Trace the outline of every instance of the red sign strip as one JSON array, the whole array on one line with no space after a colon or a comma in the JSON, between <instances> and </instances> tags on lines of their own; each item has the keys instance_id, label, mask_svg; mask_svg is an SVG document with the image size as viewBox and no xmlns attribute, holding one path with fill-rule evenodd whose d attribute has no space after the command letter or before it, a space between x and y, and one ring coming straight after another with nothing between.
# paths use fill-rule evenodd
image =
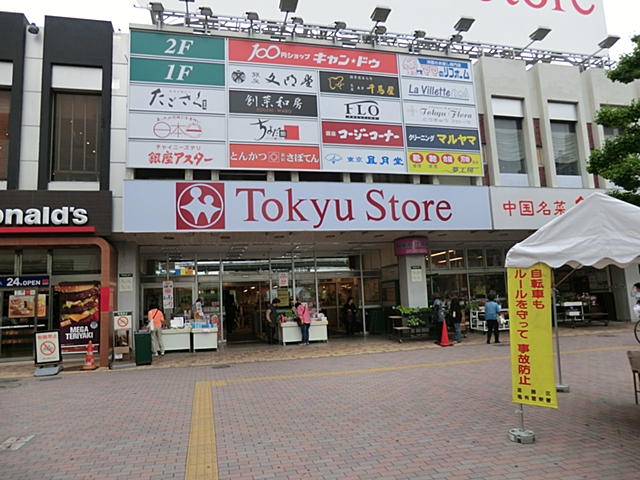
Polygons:
<instances>
[{"instance_id":1,"label":"red sign strip","mask_svg":"<svg viewBox=\"0 0 640 480\"><path fill-rule=\"evenodd\" d=\"M84 226L82 227L0 227L0 234L40 233L95 233L95 227L91 226Z\"/></svg>"}]
</instances>

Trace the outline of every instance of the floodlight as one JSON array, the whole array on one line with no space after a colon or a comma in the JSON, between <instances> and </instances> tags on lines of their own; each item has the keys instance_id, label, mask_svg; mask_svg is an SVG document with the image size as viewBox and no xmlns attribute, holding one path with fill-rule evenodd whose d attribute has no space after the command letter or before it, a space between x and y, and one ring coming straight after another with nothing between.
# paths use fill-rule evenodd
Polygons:
<instances>
[{"instance_id":1,"label":"floodlight","mask_svg":"<svg viewBox=\"0 0 640 480\"><path fill-rule=\"evenodd\" d=\"M39 27L37 27L35 23L33 23L29 25L27 29L28 32L35 35L39 33Z\"/></svg>"},{"instance_id":2,"label":"floodlight","mask_svg":"<svg viewBox=\"0 0 640 480\"><path fill-rule=\"evenodd\" d=\"M163 18L164 8L162 3L158 2L149 3L152 22L154 24L159 28L163 25Z\"/></svg>"},{"instance_id":3,"label":"floodlight","mask_svg":"<svg viewBox=\"0 0 640 480\"><path fill-rule=\"evenodd\" d=\"M149 4L152 12L156 13L161 14L164 12L164 8L162 3L160 2L152 2Z\"/></svg>"},{"instance_id":4,"label":"floodlight","mask_svg":"<svg viewBox=\"0 0 640 480\"><path fill-rule=\"evenodd\" d=\"M191 3L195 3L195 0L178 0L185 3L185 10L186 8L185 15L185 25L188 26L190 25L190 18L188 4Z\"/></svg>"},{"instance_id":5,"label":"floodlight","mask_svg":"<svg viewBox=\"0 0 640 480\"><path fill-rule=\"evenodd\" d=\"M600 49L606 49L610 48L617 43L617 41L621 38L618 36L614 35L610 35L608 36L598 44L598 45Z\"/></svg>"},{"instance_id":6,"label":"floodlight","mask_svg":"<svg viewBox=\"0 0 640 480\"><path fill-rule=\"evenodd\" d=\"M466 17L462 16L454 26L454 30L458 32L468 32L475 21L475 19L471 17Z\"/></svg>"},{"instance_id":7,"label":"floodlight","mask_svg":"<svg viewBox=\"0 0 640 480\"><path fill-rule=\"evenodd\" d=\"M287 12L285 13L295 12L297 8L298 0L280 0L280 2L279 7L281 12Z\"/></svg>"},{"instance_id":8,"label":"floodlight","mask_svg":"<svg viewBox=\"0 0 640 480\"><path fill-rule=\"evenodd\" d=\"M246 12L246 17L249 21L254 22L252 21L257 21L259 20L259 16L258 13L254 12Z\"/></svg>"},{"instance_id":9,"label":"floodlight","mask_svg":"<svg viewBox=\"0 0 640 480\"><path fill-rule=\"evenodd\" d=\"M426 32L421 30L415 30L414 33L414 38L423 38L426 36Z\"/></svg>"},{"instance_id":10,"label":"floodlight","mask_svg":"<svg viewBox=\"0 0 640 480\"><path fill-rule=\"evenodd\" d=\"M377 23L380 22L386 22L387 19L391 12L391 8L385 7L377 6L373 11L370 18L373 21Z\"/></svg>"},{"instance_id":11,"label":"floodlight","mask_svg":"<svg viewBox=\"0 0 640 480\"><path fill-rule=\"evenodd\" d=\"M462 42L463 38L463 36L459 34L453 34L450 40L451 45L453 43L458 43Z\"/></svg>"},{"instance_id":12,"label":"floodlight","mask_svg":"<svg viewBox=\"0 0 640 480\"><path fill-rule=\"evenodd\" d=\"M303 18L301 17L292 17L291 20L292 23L298 25L303 25L304 23Z\"/></svg>"},{"instance_id":13,"label":"floodlight","mask_svg":"<svg viewBox=\"0 0 640 480\"><path fill-rule=\"evenodd\" d=\"M200 14L206 17L208 17L213 16L213 12L211 8L203 6L199 8Z\"/></svg>"},{"instance_id":14,"label":"floodlight","mask_svg":"<svg viewBox=\"0 0 640 480\"><path fill-rule=\"evenodd\" d=\"M541 41L545 39L547 35L551 32L551 28L539 26L534 32L529 35L530 40L533 42L537 41Z\"/></svg>"},{"instance_id":15,"label":"floodlight","mask_svg":"<svg viewBox=\"0 0 640 480\"><path fill-rule=\"evenodd\" d=\"M334 21L334 26L335 30L343 30L347 28L346 22L340 21L336 21L335 23Z\"/></svg>"}]
</instances>

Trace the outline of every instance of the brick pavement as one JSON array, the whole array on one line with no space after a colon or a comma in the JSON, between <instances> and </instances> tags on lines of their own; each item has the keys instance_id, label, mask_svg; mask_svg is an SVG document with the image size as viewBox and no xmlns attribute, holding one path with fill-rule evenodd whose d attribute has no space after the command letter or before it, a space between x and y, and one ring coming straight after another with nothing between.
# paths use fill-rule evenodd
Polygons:
<instances>
[{"instance_id":1,"label":"brick pavement","mask_svg":"<svg viewBox=\"0 0 640 480\"><path fill-rule=\"evenodd\" d=\"M387 341L331 342L324 346L227 350L218 354L167 355L153 367L61 375L47 380L11 374L15 388L0 388L0 438L36 434L35 438L18 451L0 453L0 479L150 479L185 478L188 452L194 445L194 434L203 435L202 452L213 442L212 426L199 428L208 418L197 410L212 407L215 431L216 468L199 478L300 479L304 478L349 479L525 478L529 479L640 478L639 436L640 408L634 402L632 378L625 350L640 349L627 325L562 330L563 380L571 386L571 393L559 395L560 410L525 407L525 425L536 432L536 445L521 445L508 442L507 431L519 424L510 399L510 376L507 344L486 345L478 334L460 347L442 349L423 341L396 343ZM214 360L232 365L223 369L211 368ZM0 372L17 368L0 365ZM202 403L202 392L212 400ZM187 478L198 478L191 470Z\"/></svg>"}]
</instances>

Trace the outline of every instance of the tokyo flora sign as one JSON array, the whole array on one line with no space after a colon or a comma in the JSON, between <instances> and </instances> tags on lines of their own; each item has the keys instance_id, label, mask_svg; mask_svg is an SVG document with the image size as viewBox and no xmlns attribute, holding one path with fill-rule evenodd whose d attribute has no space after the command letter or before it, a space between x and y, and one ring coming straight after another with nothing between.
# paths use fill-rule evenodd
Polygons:
<instances>
[{"instance_id":1,"label":"tokyo flora sign","mask_svg":"<svg viewBox=\"0 0 640 480\"><path fill-rule=\"evenodd\" d=\"M475 187L410 185L334 184L328 189L326 184L308 184L277 182L189 182L137 181L125 181L124 198L124 230L128 232L158 232L217 230L237 231L370 230L384 230L491 229L491 222L487 187Z\"/></svg>"},{"instance_id":2,"label":"tokyo flora sign","mask_svg":"<svg viewBox=\"0 0 640 480\"><path fill-rule=\"evenodd\" d=\"M310 170L344 172L454 175L459 176L483 176L472 66L470 61L397 54L388 52L252 40L228 39L134 30L131 34L131 59L127 166L133 168L175 169Z\"/></svg>"}]
</instances>

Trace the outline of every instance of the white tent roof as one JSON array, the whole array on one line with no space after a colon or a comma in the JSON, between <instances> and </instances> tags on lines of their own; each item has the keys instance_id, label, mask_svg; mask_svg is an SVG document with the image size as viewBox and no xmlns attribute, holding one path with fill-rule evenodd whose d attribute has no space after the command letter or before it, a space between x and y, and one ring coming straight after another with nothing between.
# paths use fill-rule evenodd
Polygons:
<instances>
[{"instance_id":1,"label":"white tent roof","mask_svg":"<svg viewBox=\"0 0 640 480\"><path fill-rule=\"evenodd\" d=\"M544 263L554 268L567 264L572 267L587 266L602 268L608 265L616 265L623 268L631 264L640 263L640 208L601 193L593 193L582 202L542 227L528 238L510 249L506 258L506 266L513 268L528 268L539 262Z\"/></svg>"}]
</instances>

